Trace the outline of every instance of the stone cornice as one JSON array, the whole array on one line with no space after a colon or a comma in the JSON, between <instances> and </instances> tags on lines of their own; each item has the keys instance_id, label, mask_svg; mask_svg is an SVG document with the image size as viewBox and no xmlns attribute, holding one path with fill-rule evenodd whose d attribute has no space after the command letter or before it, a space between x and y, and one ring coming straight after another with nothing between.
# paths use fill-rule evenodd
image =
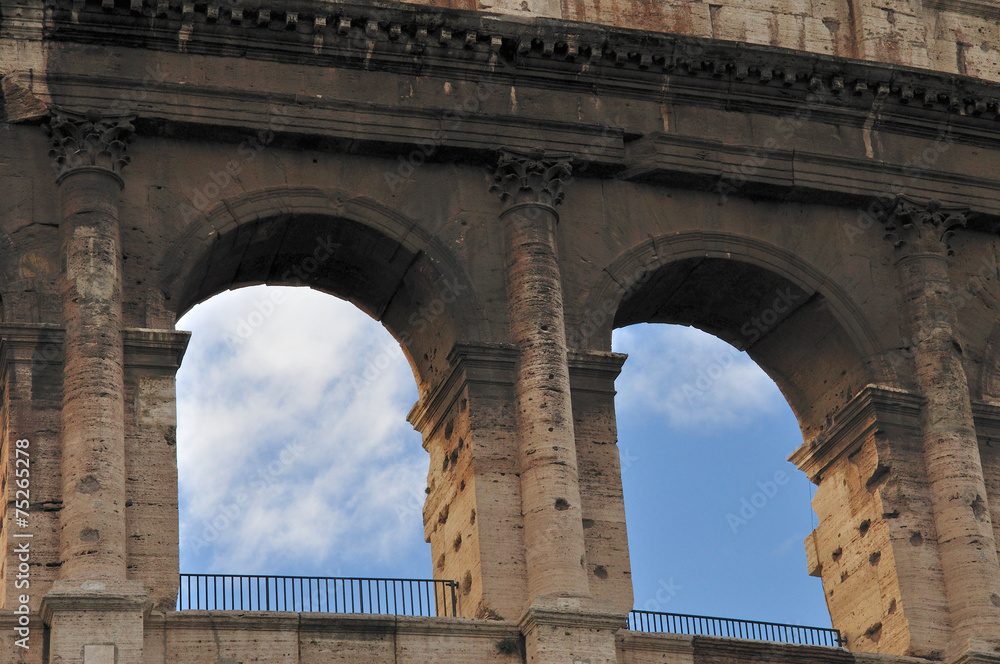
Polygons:
<instances>
[{"instance_id":1,"label":"stone cornice","mask_svg":"<svg viewBox=\"0 0 1000 664\"><path fill-rule=\"evenodd\" d=\"M413 406L407 416L407 421L424 436L425 443L441 423L457 399L465 385L477 383L508 386L514 386L518 350L512 346L500 344L456 344L447 357L451 371L439 384Z\"/></svg>"},{"instance_id":2,"label":"stone cornice","mask_svg":"<svg viewBox=\"0 0 1000 664\"><path fill-rule=\"evenodd\" d=\"M1000 90L997 85L967 77L893 65L864 62L778 48L540 18L518 17L387 2L364 4L307 0L266 4L239 1L196 3L183 0L47 0L48 15L46 34L48 39L103 43L152 49L211 55L246 57L315 65L424 71L430 66L454 67L452 75L484 68L493 76L534 71L548 78L548 87L570 87L601 78L607 95L622 89L637 93L645 86L662 95L662 76L728 83L734 93L738 85L753 85L758 95L770 87L789 99L795 91L822 96L826 105L868 104L877 99L885 114L895 105L953 114L996 119L1000 113Z\"/></svg>"},{"instance_id":3,"label":"stone cornice","mask_svg":"<svg viewBox=\"0 0 1000 664\"><path fill-rule=\"evenodd\" d=\"M852 453L871 434L877 430L891 429L920 433L920 414L924 399L918 395L903 390L873 385L868 385L832 417L829 426L813 439L804 443L787 458L814 481L818 482L827 467L843 455Z\"/></svg>"},{"instance_id":4,"label":"stone cornice","mask_svg":"<svg viewBox=\"0 0 1000 664\"><path fill-rule=\"evenodd\" d=\"M6 323L0 325L0 384L5 383L12 363L49 364L61 365L65 333L62 327L50 324L16 324Z\"/></svg>"},{"instance_id":5,"label":"stone cornice","mask_svg":"<svg viewBox=\"0 0 1000 664\"><path fill-rule=\"evenodd\" d=\"M159 369L171 371L176 370L179 366L190 339L191 333L186 331L140 329L141 328L129 328L122 331L125 357L125 364L127 368Z\"/></svg>"},{"instance_id":6,"label":"stone cornice","mask_svg":"<svg viewBox=\"0 0 1000 664\"><path fill-rule=\"evenodd\" d=\"M43 596L40 613L46 625L51 626L54 614L61 612L76 613L83 611L127 613L133 612L148 616L153 604L140 581L75 581L57 580L50 591Z\"/></svg>"},{"instance_id":7,"label":"stone cornice","mask_svg":"<svg viewBox=\"0 0 1000 664\"><path fill-rule=\"evenodd\" d=\"M525 634L540 627L573 628L588 628L594 630L602 630L617 631L621 629L627 629L627 615L608 611L590 610L583 608L581 601L577 607L570 604L561 607L557 604L560 600L556 599L552 605L534 605L528 608L522 616L519 622L520 630Z\"/></svg>"},{"instance_id":8,"label":"stone cornice","mask_svg":"<svg viewBox=\"0 0 1000 664\"><path fill-rule=\"evenodd\" d=\"M1000 405L995 405L977 401L972 401L972 407L975 426L979 438L989 438L1000 439Z\"/></svg>"},{"instance_id":9,"label":"stone cornice","mask_svg":"<svg viewBox=\"0 0 1000 664\"><path fill-rule=\"evenodd\" d=\"M992 232L1000 215L999 181L927 169L913 169L883 161L824 154L797 149L776 149L768 151L765 165L749 171L740 167L760 154L761 147L728 144L715 140L655 132L630 143L627 148L626 167L617 177L638 182L656 182L724 193L752 191L755 197L818 203L856 208L859 216L851 221L864 224L881 222L868 213L874 207L881 211L893 206L898 198L915 199L900 192L900 182L905 182L905 191L939 201L942 206L955 209L968 208L970 227Z\"/></svg>"},{"instance_id":10,"label":"stone cornice","mask_svg":"<svg viewBox=\"0 0 1000 664\"><path fill-rule=\"evenodd\" d=\"M926 8L975 16L993 20L1000 20L1000 5L990 0L925 0L923 6Z\"/></svg>"},{"instance_id":11,"label":"stone cornice","mask_svg":"<svg viewBox=\"0 0 1000 664\"><path fill-rule=\"evenodd\" d=\"M614 395L616 392L614 384L628 355L613 352L570 350L567 354L570 376L571 388L573 392L590 392Z\"/></svg>"}]
</instances>

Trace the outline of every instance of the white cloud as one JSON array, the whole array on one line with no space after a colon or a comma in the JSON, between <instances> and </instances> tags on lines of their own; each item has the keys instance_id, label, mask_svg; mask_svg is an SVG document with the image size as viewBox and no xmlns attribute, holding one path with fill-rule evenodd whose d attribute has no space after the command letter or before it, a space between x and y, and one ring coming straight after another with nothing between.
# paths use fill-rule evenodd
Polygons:
<instances>
[{"instance_id":1,"label":"white cloud","mask_svg":"<svg viewBox=\"0 0 1000 664\"><path fill-rule=\"evenodd\" d=\"M417 396L412 373L397 343L380 325L350 304L308 289L252 287L219 295L191 311L178 326L193 331L191 344L178 376L178 458L182 507L182 559L210 571L238 573L293 573L302 565L325 569L331 574L353 562L363 562L379 577L378 567L398 557L416 556L425 568L431 559L423 540L420 507L428 460L405 416Z\"/></svg>"},{"instance_id":2,"label":"white cloud","mask_svg":"<svg viewBox=\"0 0 1000 664\"><path fill-rule=\"evenodd\" d=\"M784 399L776 385L751 359L722 340L694 328L671 325L647 324L615 330L613 349L630 355L616 384L617 391L616 406L619 413L630 417L649 416L666 416L669 425L682 428L714 426L733 427L756 415L776 412L783 407Z\"/></svg>"}]
</instances>

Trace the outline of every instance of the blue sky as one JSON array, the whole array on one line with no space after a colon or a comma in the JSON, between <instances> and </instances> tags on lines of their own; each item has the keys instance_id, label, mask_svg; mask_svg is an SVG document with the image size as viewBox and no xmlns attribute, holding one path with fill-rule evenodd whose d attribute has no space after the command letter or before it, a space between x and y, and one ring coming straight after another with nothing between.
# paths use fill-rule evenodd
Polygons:
<instances>
[{"instance_id":1,"label":"blue sky","mask_svg":"<svg viewBox=\"0 0 1000 664\"><path fill-rule=\"evenodd\" d=\"M397 344L379 324L348 303L308 289L257 286L224 293L194 308L177 325L194 333L178 377L178 454L181 513L181 568L183 572L425 578L431 577L431 554L422 534L421 511L428 459L405 416L417 397L413 376ZM807 576L802 540L814 526L809 481L784 459L802 441L795 419L774 383L748 358L720 340L687 327L642 324L615 332L614 349L631 355L616 385L618 421L636 608L825 626L830 625L819 580Z\"/></svg>"}]
</instances>

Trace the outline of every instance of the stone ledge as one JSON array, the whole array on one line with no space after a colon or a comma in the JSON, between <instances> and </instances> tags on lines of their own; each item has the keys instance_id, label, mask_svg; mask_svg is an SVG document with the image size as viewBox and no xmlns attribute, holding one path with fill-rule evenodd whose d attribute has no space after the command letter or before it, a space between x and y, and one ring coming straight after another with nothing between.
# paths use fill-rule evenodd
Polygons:
<instances>
[{"instance_id":1,"label":"stone ledge","mask_svg":"<svg viewBox=\"0 0 1000 664\"><path fill-rule=\"evenodd\" d=\"M537 603L526 610L519 622L521 632L527 634L541 626L618 631L627 625L627 614L600 610L590 610L584 607L593 600L585 598L545 598L542 603Z\"/></svg>"},{"instance_id":2,"label":"stone ledge","mask_svg":"<svg viewBox=\"0 0 1000 664\"><path fill-rule=\"evenodd\" d=\"M60 580L55 582L52 588L42 599L40 613L46 625L51 625L54 613L101 612L124 613L141 613L147 616L152 608L152 601L144 590L141 582L100 580L68 581Z\"/></svg>"},{"instance_id":3,"label":"stone ledge","mask_svg":"<svg viewBox=\"0 0 1000 664\"><path fill-rule=\"evenodd\" d=\"M866 436L878 428L892 428L920 432L920 414L924 398L906 390L876 385L869 385L864 388L835 415L825 432L821 432L813 439L803 444L787 458L809 476L813 482L818 483L820 476L835 460L850 452L863 442Z\"/></svg>"},{"instance_id":4,"label":"stone ledge","mask_svg":"<svg viewBox=\"0 0 1000 664\"><path fill-rule=\"evenodd\" d=\"M518 637L518 626L508 621L495 621L445 617L438 618L365 614L289 613L238 611L182 611L150 616L146 622L162 624L165 629L172 630L199 629L208 627L213 629L242 631L319 632L439 635L444 636L468 636L486 638Z\"/></svg>"},{"instance_id":5,"label":"stone ledge","mask_svg":"<svg viewBox=\"0 0 1000 664\"><path fill-rule=\"evenodd\" d=\"M888 118L897 112L934 118L937 123L948 117L995 120L1000 117L1000 86L979 79L923 69L840 58L789 49L565 21L381 2L374 4L305 1L264 6L247 2L202 4L170 0L49 0L48 39L176 52L180 40L189 54L243 57L304 65L418 74L446 74L460 80L493 80L551 90L590 88L600 80L604 95L661 99L667 76L673 96L691 98L711 92L720 108L739 108L747 104L780 104L787 109L800 108L809 95L824 94L823 107L860 110L867 114L877 107L880 115ZM295 102L309 105L326 102L304 94ZM163 110L163 103L146 105Z\"/></svg>"},{"instance_id":6,"label":"stone ledge","mask_svg":"<svg viewBox=\"0 0 1000 664\"><path fill-rule=\"evenodd\" d=\"M126 367L134 367L172 369L177 369L185 352L192 333L185 331L144 329L145 328L125 328L123 332L123 339Z\"/></svg>"},{"instance_id":7,"label":"stone ledge","mask_svg":"<svg viewBox=\"0 0 1000 664\"><path fill-rule=\"evenodd\" d=\"M417 430L423 433L426 442L440 424L443 417L450 409L466 384L480 383L513 386L519 352L514 346L503 344L456 344L447 357L451 370L430 393L415 404L405 418Z\"/></svg>"}]
</instances>

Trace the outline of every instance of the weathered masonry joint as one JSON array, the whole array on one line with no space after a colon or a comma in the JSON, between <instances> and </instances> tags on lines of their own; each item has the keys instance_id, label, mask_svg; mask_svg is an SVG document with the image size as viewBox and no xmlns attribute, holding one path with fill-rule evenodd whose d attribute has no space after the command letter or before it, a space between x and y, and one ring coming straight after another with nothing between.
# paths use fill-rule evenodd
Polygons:
<instances>
[{"instance_id":1,"label":"weathered masonry joint","mask_svg":"<svg viewBox=\"0 0 1000 664\"><path fill-rule=\"evenodd\" d=\"M624 664L719 662L869 662L996 662L1000 656L1000 238L1000 56L996 9L977 2L769 4L744 0L696 3L492 3L186 3L169 0L0 0L0 491L6 508L0 531L0 664L441 663ZM174 324L189 308L223 291L255 284L308 286L352 302L392 332L410 361L420 397L407 418L422 435L429 465L422 519L436 577L454 583L433 599L435 617L204 609L179 610L175 377L188 341ZM809 573L821 577L829 612L846 650L633 631L626 627L633 596L615 411L615 381L626 358L610 351L612 330L637 323L690 324L743 349L777 382L799 420L804 441L790 458L816 485L817 528L805 541ZM18 458L31 457L29 519L18 520ZM30 623L30 649L16 644L22 619ZM30 594L14 583L29 574Z\"/></svg>"}]
</instances>

